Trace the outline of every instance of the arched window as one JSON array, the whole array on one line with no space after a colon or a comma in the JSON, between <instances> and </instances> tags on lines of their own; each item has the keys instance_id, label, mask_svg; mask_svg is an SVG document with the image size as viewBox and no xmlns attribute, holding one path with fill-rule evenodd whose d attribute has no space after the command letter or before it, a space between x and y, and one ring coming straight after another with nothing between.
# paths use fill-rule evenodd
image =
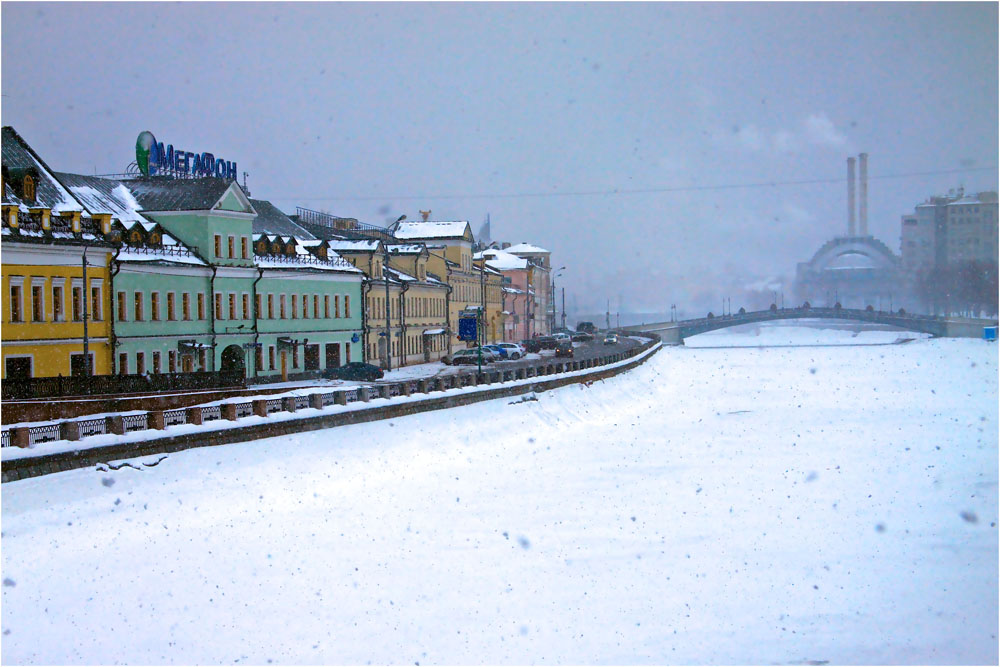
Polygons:
<instances>
[{"instance_id":1,"label":"arched window","mask_svg":"<svg viewBox=\"0 0 1000 667\"><path fill-rule=\"evenodd\" d=\"M30 201L34 201L36 198L36 186L34 178L29 174L25 174L23 181L23 199Z\"/></svg>"},{"instance_id":2,"label":"arched window","mask_svg":"<svg viewBox=\"0 0 1000 667\"><path fill-rule=\"evenodd\" d=\"M142 241L142 237L141 233L137 230L133 230L129 237L131 243L136 244L140 244Z\"/></svg>"},{"instance_id":3,"label":"arched window","mask_svg":"<svg viewBox=\"0 0 1000 667\"><path fill-rule=\"evenodd\" d=\"M154 232L150 234L148 242L152 245L157 245L161 243L161 238L160 233Z\"/></svg>"},{"instance_id":4,"label":"arched window","mask_svg":"<svg viewBox=\"0 0 1000 667\"><path fill-rule=\"evenodd\" d=\"M258 254L266 254L267 252L267 243L263 240L258 243L257 250Z\"/></svg>"}]
</instances>

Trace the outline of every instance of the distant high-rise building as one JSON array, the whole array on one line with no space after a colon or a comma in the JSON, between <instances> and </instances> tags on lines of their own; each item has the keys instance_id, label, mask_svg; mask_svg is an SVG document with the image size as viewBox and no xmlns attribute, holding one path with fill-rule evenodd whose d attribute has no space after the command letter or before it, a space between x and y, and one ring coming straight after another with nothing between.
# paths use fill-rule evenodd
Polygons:
<instances>
[{"instance_id":1,"label":"distant high-rise building","mask_svg":"<svg viewBox=\"0 0 1000 667\"><path fill-rule=\"evenodd\" d=\"M901 216L901 253L904 270L912 273L972 261L998 263L998 196L996 192L983 192L976 194L967 194L960 188L945 195L933 196L915 207L914 213Z\"/></svg>"}]
</instances>

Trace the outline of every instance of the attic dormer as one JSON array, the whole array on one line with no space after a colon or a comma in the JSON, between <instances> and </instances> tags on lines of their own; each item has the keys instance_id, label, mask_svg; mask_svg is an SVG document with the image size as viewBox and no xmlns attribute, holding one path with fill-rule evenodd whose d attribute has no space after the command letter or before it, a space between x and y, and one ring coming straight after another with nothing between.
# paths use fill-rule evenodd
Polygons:
<instances>
[{"instance_id":1,"label":"attic dormer","mask_svg":"<svg viewBox=\"0 0 1000 667\"><path fill-rule=\"evenodd\" d=\"M4 180L10 184L15 193L21 200L30 205L36 201L39 176L38 170L34 167L7 167L4 176Z\"/></svg>"}]
</instances>

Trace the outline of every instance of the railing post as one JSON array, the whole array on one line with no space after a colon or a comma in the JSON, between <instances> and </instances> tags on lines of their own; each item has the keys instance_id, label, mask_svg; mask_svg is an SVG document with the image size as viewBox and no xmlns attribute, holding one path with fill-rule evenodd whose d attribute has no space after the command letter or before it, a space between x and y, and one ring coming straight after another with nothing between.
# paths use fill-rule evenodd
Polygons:
<instances>
[{"instance_id":1,"label":"railing post","mask_svg":"<svg viewBox=\"0 0 1000 667\"><path fill-rule=\"evenodd\" d=\"M347 395L345 391L338 391L334 393L334 403L337 405L347 405Z\"/></svg>"},{"instance_id":2,"label":"railing post","mask_svg":"<svg viewBox=\"0 0 1000 667\"><path fill-rule=\"evenodd\" d=\"M189 424L199 425L203 424L203 416L201 407L192 407L185 409L186 423Z\"/></svg>"},{"instance_id":3,"label":"railing post","mask_svg":"<svg viewBox=\"0 0 1000 667\"><path fill-rule=\"evenodd\" d=\"M236 410L236 403L223 403L220 407L221 417L225 420L232 421L236 421L237 417Z\"/></svg>"},{"instance_id":4,"label":"railing post","mask_svg":"<svg viewBox=\"0 0 1000 667\"><path fill-rule=\"evenodd\" d=\"M296 397L283 397L281 400L282 410L288 412L296 412L297 409L296 404Z\"/></svg>"},{"instance_id":5,"label":"railing post","mask_svg":"<svg viewBox=\"0 0 1000 667\"><path fill-rule=\"evenodd\" d=\"M114 415L106 417L106 429L108 433L120 435L124 435L125 431L123 417L120 415Z\"/></svg>"},{"instance_id":6,"label":"railing post","mask_svg":"<svg viewBox=\"0 0 1000 667\"><path fill-rule=\"evenodd\" d=\"M252 406L254 416L264 417L268 417L267 406L267 399L257 399L252 401Z\"/></svg>"},{"instance_id":7,"label":"railing post","mask_svg":"<svg viewBox=\"0 0 1000 667\"><path fill-rule=\"evenodd\" d=\"M11 441L12 445L21 448L26 448L30 447L30 431L29 427L16 427L11 430Z\"/></svg>"},{"instance_id":8,"label":"railing post","mask_svg":"<svg viewBox=\"0 0 1000 667\"><path fill-rule=\"evenodd\" d=\"M149 429L161 430L165 429L165 419L163 410L154 410L148 412L147 424Z\"/></svg>"},{"instance_id":9,"label":"railing post","mask_svg":"<svg viewBox=\"0 0 1000 667\"><path fill-rule=\"evenodd\" d=\"M323 398L324 394L318 393L314 393L309 395L309 404L310 408L317 409L323 409Z\"/></svg>"},{"instance_id":10,"label":"railing post","mask_svg":"<svg viewBox=\"0 0 1000 667\"><path fill-rule=\"evenodd\" d=\"M80 439L80 431L79 422L73 421L68 421L60 423L60 438L66 440L75 441Z\"/></svg>"},{"instance_id":11,"label":"railing post","mask_svg":"<svg viewBox=\"0 0 1000 667\"><path fill-rule=\"evenodd\" d=\"M411 387L409 381L405 381L400 384L400 395L405 396L411 396Z\"/></svg>"}]
</instances>

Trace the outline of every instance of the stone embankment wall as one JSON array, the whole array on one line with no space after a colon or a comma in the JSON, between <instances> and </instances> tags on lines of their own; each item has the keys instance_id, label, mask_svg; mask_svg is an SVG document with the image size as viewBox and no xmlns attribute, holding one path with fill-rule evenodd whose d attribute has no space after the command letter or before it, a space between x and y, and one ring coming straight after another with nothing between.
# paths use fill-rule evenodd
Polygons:
<instances>
[{"instance_id":1,"label":"stone embankment wall","mask_svg":"<svg viewBox=\"0 0 1000 667\"><path fill-rule=\"evenodd\" d=\"M183 420L172 419L169 412L155 411L137 415L106 417L97 432L123 434L133 431L126 422L143 425L143 430L160 429L175 423L201 424L214 419L234 421L249 415L264 417L277 412L294 412L305 407L322 409L326 406L382 398L428 394L427 399L393 402L383 405L295 419L285 419L202 432L151 438L66 452L12 459L2 463L2 481L7 482L125 459L179 451L192 448L227 444L396 417L540 391L607 378L634 368L650 357L659 341L652 340L631 350L584 361L555 361L550 359L539 365L513 370L463 374L279 399L261 399L246 403L232 403L210 407L193 407L182 410ZM36 429L49 429L63 440L78 440L90 433L90 423L96 419L48 426L5 430L3 446L31 446L31 441L39 435ZM489 388L434 397L434 393L455 387L497 385Z\"/></svg>"}]
</instances>

